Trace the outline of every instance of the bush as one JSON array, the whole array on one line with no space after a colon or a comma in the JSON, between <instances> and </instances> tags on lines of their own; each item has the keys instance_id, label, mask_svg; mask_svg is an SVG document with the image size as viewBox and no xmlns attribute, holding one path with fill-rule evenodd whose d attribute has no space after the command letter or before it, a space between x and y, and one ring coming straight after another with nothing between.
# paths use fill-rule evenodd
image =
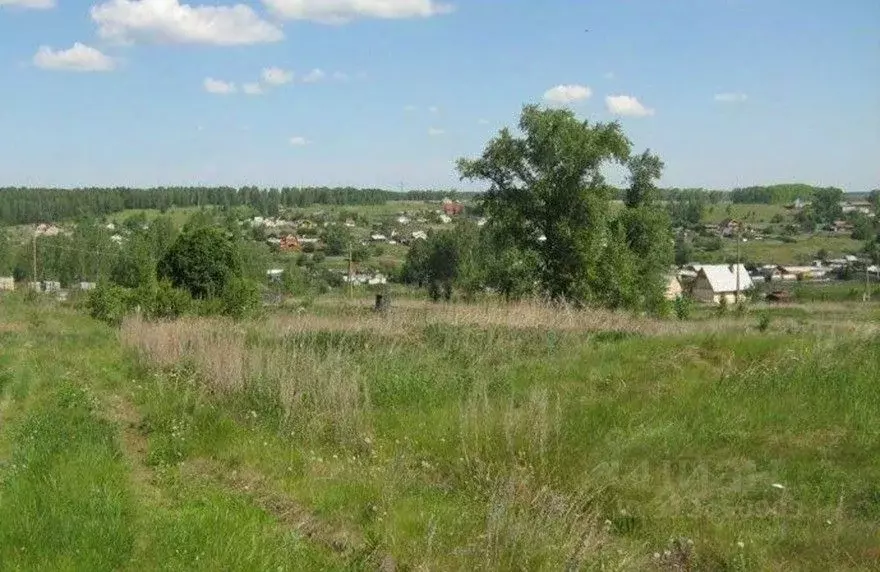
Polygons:
<instances>
[{"instance_id":1,"label":"bush","mask_svg":"<svg viewBox=\"0 0 880 572\"><path fill-rule=\"evenodd\" d=\"M91 316L96 319L111 325L116 326L120 324L130 308L131 299L128 291L121 287L114 285L105 283L101 283L93 290L89 294L87 305Z\"/></svg>"},{"instance_id":2,"label":"bush","mask_svg":"<svg viewBox=\"0 0 880 572\"><path fill-rule=\"evenodd\" d=\"M152 318L176 318L185 314L191 310L192 306L192 299L188 291L174 287L169 280L161 280L154 291L152 303L147 314Z\"/></svg>"},{"instance_id":3,"label":"bush","mask_svg":"<svg viewBox=\"0 0 880 572\"><path fill-rule=\"evenodd\" d=\"M765 332L769 329L771 322L771 315L767 312L762 312L758 318L757 329L761 332Z\"/></svg>"},{"instance_id":4,"label":"bush","mask_svg":"<svg viewBox=\"0 0 880 572\"><path fill-rule=\"evenodd\" d=\"M316 251L312 256L312 261L317 264L318 264L322 263L325 259L326 257L324 253L320 251Z\"/></svg>"},{"instance_id":5,"label":"bush","mask_svg":"<svg viewBox=\"0 0 880 572\"><path fill-rule=\"evenodd\" d=\"M316 249L314 243L307 242L302 244L302 252L307 254L314 253Z\"/></svg>"},{"instance_id":6,"label":"bush","mask_svg":"<svg viewBox=\"0 0 880 572\"><path fill-rule=\"evenodd\" d=\"M676 298L674 302L674 310L676 317L680 320L685 320L690 317L693 309L693 300L688 296L681 295Z\"/></svg>"},{"instance_id":7,"label":"bush","mask_svg":"<svg viewBox=\"0 0 880 572\"><path fill-rule=\"evenodd\" d=\"M261 301L259 287L252 281L240 278L233 278L227 284L222 293L221 300L221 310L223 314L237 318L243 318L253 314L260 305Z\"/></svg>"}]
</instances>

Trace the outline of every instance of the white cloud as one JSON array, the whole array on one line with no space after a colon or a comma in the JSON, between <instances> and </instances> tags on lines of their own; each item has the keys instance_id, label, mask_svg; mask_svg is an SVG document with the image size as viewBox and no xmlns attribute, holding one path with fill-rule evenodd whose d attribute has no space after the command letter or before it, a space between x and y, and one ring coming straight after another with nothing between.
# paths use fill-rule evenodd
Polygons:
<instances>
[{"instance_id":1,"label":"white cloud","mask_svg":"<svg viewBox=\"0 0 880 572\"><path fill-rule=\"evenodd\" d=\"M605 98L606 105L609 112L620 116L641 117L649 116L654 114L654 110L646 107L634 96L624 95L612 95Z\"/></svg>"},{"instance_id":2,"label":"white cloud","mask_svg":"<svg viewBox=\"0 0 880 572\"><path fill-rule=\"evenodd\" d=\"M247 95L261 95L264 93L262 87L259 83L244 83L242 86L242 91Z\"/></svg>"},{"instance_id":3,"label":"white cloud","mask_svg":"<svg viewBox=\"0 0 880 572\"><path fill-rule=\"evenodd\" d=\"M275 85L281 85L289 83L293 80L294 74L292 71L287 71L277 67L271 67L262 69L262 79L266 84Z\"/></svg>"},{"instance_id":4,"label":"white cloud","mask_svg":"<svg viewBox=\"0 0 880 572\"><path fill-rule=\"evenodd\" d=\"M404 108L404 110L408 112L412 112L417 110L417 108L415 105L409 104L411 105L406 105Z\"/></svg>"},{"instance_id":5,"label":"white cloud","mask_svg":"<svg viewBox=\"0 0 880 572\"><path fill-rule=\"evenodd\" d=\"M490 123L487 119L483 118L482 118L478 120L478 124L483 125L487 125Z\"/></svg>"},{"instance_id":6,"label":"white cloud","mask_svg":"<svg viewBox=\"0 0 880 572\"><path fill-rule=\"evenodd\" d=\"M448 13L453 10L452 5L434 0L263 0L264 4L277 15L283 18L299 20L308 20L326 24L342 24L359 18L399 19L412 18L425 18Z\"/></svg>"},{"instance_id":7,"label":"white cloud","mask_svg":"<svg viewBox=\"0 0 880 572\"><path fill-rule=\"evenodd\" d=\"M47 9L54 8L56 4L54 0L0 0L0 7L6 6L10 6L27 9Z\"/></svg>"},{"instance_id":8,"label":"white cloud","mask_svg":"<svg viewBox=\"0 0 880 572\"><path fill-rule=\"evenodd\" d=\"M78 42L66 50L54 50L48 46L41 46L33 58L33 64L40 68L50 70L60 70L82 72L104 72L113 70L116 66L115 60L96 49Z\"/></svg>"},{"instance_id":9,"label":"white cloud","mask_svg":"<svg viewBox=\"0 0 880 572\"><path fill-rule=\"evenodd\" d=\"M307 74L302 78L302 82L307 83L316 83L321 81L326 78L326 74L322 69L315 68Z\"/></svg>"},{"instance_id":10,"label":"white cloud","mask_svg":"<svg viewBox=\"0 0 880 572\"><path fill-rule=\"evenodd\" d=\"M435 114L439 113L440 111L439 107L435 106L430 106L428 109L429 112Z\"/></svg>"},{"instance_id":11,"label":"white cloud","mask_svg":"<svg viewBox=\"0 0 880 572\"><path fill-rule=\"evenodd\" d=\"M289 143L294 146L306 146L309 142L305 137L299 136L294 136L289 139Z\"/></svg>"},{"instance_id":12,"label":"white cloud","mask_svg":"<svg viewBox=\"0 0 880 572\"><path fill-rule=\"evenodd\" d=\"M581 85L558 85L546 91L543 96L546 101L558 104L570 104L579 101L587 100L592 95L592 91L589 87Z\"/></svg>"},{"instance_id":13,"label":"white cloud","mask_svg":"<svg viewBox=\"0 0 880 572\"><path fill-rule=\"evenodd\" d=\"M604 74L603 75L604 78L608 80L611 80L615 78L615 76L614 72L609 71Z\"/></svg>"},{"instance_id":14,"label":"white cloud","mask_svg":"<svg viewBox=\"0 0 880 572\"><path fill-rule=\"evenodd\" d=\"M351 78L350 77L347 73L339 71L335 71L332 76L334 80L343 82L347 81Z\"/></svg>"},{"instance_id":15,"label":"white cloud","mask_svg":"<svg viewBox=\"0 0 880 572\"><path fill-rule=\"evenodd\" d=\"M747 94L743 93L735 92L729 93L720 93L715 95L714 98L715 101L721 103L740 103L745 102L748 98Z\"/></svg>"},{"instance_id":16,"label":"white cloud","mask_svg":"<svg viewBox=\"0 0 880 572\"><path fill-rule=\"evenodd\" d=\"M445 134L446 133L444 129L440 128L436 128L432 127L433 128L429 128L428 133L429 136L441 136Z\"/></svg>"},{"instance_id":17,"label":"white cloud","mask_svg":"<svg viewBox=\"0 0 880 572\"><path fill-rule=\"evenodd\" d=\"M91 8L91 17L98 24L100 36L107 39L127 42L137 40L176 43L196 43L216 45L239 45L279 41L284 37L280 27L260 18L252 8L244 4L220 6L180 4L178 0L109 0Z\"/></svg>"},{"instance_id":18,"label":"white cloud","mask_svg":"<svg viewBox=\"0 0 880 572\"><path fill-rule=\"evenodd\" d=\"M234 83L230 82L225 82L221 80L217 80L209 77L204 80L203 84L205 89L208 93L222 95L227 95L236 93L237 89Z\"/></svg>"}]
</instances>

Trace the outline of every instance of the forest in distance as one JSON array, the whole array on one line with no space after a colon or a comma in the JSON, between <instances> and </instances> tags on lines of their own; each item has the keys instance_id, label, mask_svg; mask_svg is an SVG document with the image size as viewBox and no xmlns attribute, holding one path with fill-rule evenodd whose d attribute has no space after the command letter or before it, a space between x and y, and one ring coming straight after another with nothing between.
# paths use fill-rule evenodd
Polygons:
<instances>
[{"instance_id":1,"label":"forest in distance","mask_svg":"<svg viewBox=\"0 0 880 572\"><path fill-rule=\"evenodd\" d=\"M14 225L64 221L85 217L99 217L132 209L153 209L164 211L171 208L213 206L227 207L248 206L264 216L275 216L284 208L300 208L315 205L339 205L354 206L382 204L389 201L438 201L444 198L461 199L474 198L479 193L450 190L419 190L397 191L372 188L306 187L260 188L255 186L227 187L176 186L149 188L119 187L108 188L96 187L66 189L54 188L0 187L0 225ZM660 200L698 200L703 203L716 204L720 202L778 204L790 203L798 199L809 201L816 192L827 188L797 183L738 188L728 191L697 188L659 188ZM879 192L846 193L852 199ZM613 189L618 200L624 199L625 189Z\"/></svg>"}]
</instances>

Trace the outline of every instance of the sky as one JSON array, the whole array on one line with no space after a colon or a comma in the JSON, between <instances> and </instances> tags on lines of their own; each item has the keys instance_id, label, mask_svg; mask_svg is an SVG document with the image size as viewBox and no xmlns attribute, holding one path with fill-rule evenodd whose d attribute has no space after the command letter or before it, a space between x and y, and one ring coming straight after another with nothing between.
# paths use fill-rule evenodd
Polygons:
<instances>
[{"instance_id":1,"label":"sky","mask_svg":"<svg viewBox=\"0 0 880 572\"><path fill-rule=\"evenodd\" d=\"M797 181L861 191L880 187L880 3L876 0L341 0L0 0L0 186L312 185L399 188L482 188L459 180L454 164L456 158L476 156L500 127L515 126L524 103L566 107L587 121L619 121L638 152L648 147L665 161L663 186L723 188ZM612 168L608 178L619 185L623 173Z\"/></svg>"}]
</instances>

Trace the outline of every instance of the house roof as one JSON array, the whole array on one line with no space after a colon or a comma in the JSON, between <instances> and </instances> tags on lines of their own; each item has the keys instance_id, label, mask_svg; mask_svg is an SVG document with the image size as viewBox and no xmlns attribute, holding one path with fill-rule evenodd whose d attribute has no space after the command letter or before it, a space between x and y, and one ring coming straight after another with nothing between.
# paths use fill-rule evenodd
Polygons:
<instances>
[{"instance_id":1,"label":"house roof","mask_svg":"<svg viewBox=\"0 0 880 572\"><path fill-rule=\"evenodd\" d=\"M704 275L715 293L737 292L737 265L701 265L699 272ZM750 290L753 286L751 278L744 265L739 264L739 291Z\"/></svg>"}]
</instances>

